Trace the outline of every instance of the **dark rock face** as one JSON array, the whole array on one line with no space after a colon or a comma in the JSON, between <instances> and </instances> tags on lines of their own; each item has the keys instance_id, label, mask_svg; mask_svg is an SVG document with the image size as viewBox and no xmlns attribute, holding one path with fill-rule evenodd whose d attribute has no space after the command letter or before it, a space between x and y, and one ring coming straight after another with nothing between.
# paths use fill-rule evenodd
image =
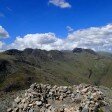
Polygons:
<instances>
[{"instance_id":1,"label":"dark rock face","mask_svg":"<svg viewBox=\"0 0 112 112\"><path fill-rule=\"evenodd\" d=\"M7 70L7 66L10 65L8 61L6 60L0 60L0 72Z\"/></svg>"},{"instance_id":2,"label":"dark rock face","mask_svg":"<svg viewBox=\"0 0 112 112\"><path fill-rule=\"evenodd\" d=\"M85 49L85 51L91 54L96 55L98 54L94 51L90 49Z\"/></svg>"},{"instance_id":3,"label":"dark rock face","mask_svg":"<svg viewBox=\"0 0 112 112\"><path fill-rule=\"evenodd\" d=\"M73 48L73 53L80 53L84 52L89 53L94 55L98 54L96 52L90 49L77 48L75 48L74 50Z\"/></svg>"},{"instance_id":4,"label":"dark rock face","mask_svg":"<svg viewBox=\"0 0 112 112\"><path fill-rule=\"evenodd\" d=\"M9 72L10 74L10 72L12 69L11 63L9 61L1 59L0 62L0 76L3 76L5 74L6 76ZM0 78L0 80L1 80L1 79Z\"/></svg>"},{"instance_id":5,"label":"dark rock face","mask_svg":"<svg viewBox=\"0 0 112 112\"><path fill-rule=\"evenodd\" d=\"M9 61L1 59L0 62L0 82L3 82L4 81L6 76L8 75L6 74L10 74L11 69L11 65Z\"/></svg>"},{"instance_id":6,"label":"dark rock face","mask_svg":"<svg viewBox=\"0 0 112 112\"><path fill-rule=\"evenodd\" d=\"M12 55L20 56L25 57L30 57L28 56L33 57L44 60L45 61L46 60L53 59L57 60L58 59L63 59L63 53L61 51L55 50L48 51L39 49L35 49L28 48L24 49L23 51L21 51L14 49L8 50L4 52L5 54Z\"/></svg>"},{"instance_id":7,"label":"dark rock face","mask_svg":"<svg viewBox=\"0 0 112 112\"><path fill-rule=\"evenodd\" d=\"M33 50L34 49L29 48L25 48L27 49L24 49L23 53L26 54L31 54Z\"/></svg>"},{"instance_id":8,"label":"dark rock face","mask_svg":"<svg viewBox=\"0 0 112 112\"><path fill-rule=\"evenodd\" d=\"M63 59L63 53L60 51L54 50L52 50L48 52L48 57L49 57L53 59Z\"/></svg>"},{"instance_id":9,"label":"dark rock face","mask_svg":"<svg viewBox=\"0 0 112 112\"><path fill-rule=\"evenodd\" d=\"M75 48L74 50L73 48L73 53L80 53L84 50L81 48Z\"/></svg>"},{"instance_id":10,"label":"dark rock face","mask_svg":"<svg viewBox=\"0 0 112 112\"><path fill-rule=\"evenodd\" d=\"M10 55L19 55L23 52L16 49L11 49L6 51L3 53Z\"/></svg>"}]
</instances>

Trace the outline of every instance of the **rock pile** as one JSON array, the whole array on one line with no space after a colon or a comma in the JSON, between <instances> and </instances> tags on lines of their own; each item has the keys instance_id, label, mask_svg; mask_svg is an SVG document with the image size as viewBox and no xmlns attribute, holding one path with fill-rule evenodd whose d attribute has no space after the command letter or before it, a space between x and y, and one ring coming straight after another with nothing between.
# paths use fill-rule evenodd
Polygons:
<instances>
[{"instance_id":1,"label":"rock pile","mask_svg":"<svg viewBox=\"0 0 112 112\"><path fill-rule=\"evenodd\" d=\"M75 86L77 85L71 86L52 86L48 84L44 85L45 84L38 84L34 83L36 84L32 84L28 90L25 90L25 94L21 96L18 96L14 101L12 105L12 107L7 109L7 112L98 112L99 109L107 104L105 101L103 93L97 88L91 85L82 84Z\"/></svg>"}]
</instances>

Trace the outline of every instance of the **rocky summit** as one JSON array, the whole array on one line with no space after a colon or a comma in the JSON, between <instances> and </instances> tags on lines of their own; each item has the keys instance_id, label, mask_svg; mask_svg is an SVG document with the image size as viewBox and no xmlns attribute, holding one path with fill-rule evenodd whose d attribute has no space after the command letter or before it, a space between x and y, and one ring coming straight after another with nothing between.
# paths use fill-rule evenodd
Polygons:
<instances>
[{"instance_id":1,"label":"rocky summit","mask_svg":"<svg viewBox=\"0 0 112 112\"><path fill-rule=\"evenodd\" d=\"M84 84L69 86L56 86L58 85L52 86L48 84L39 84L35 83L31 85L29 89L25 90L24 94L21 95L14 99L13 104L12 102L12 107L8 108L7 111L8 112L112 112L110 111L109 111L108 104L105 99L105 97L98 87L90 85Z\"/></svg>"}]
</instances>

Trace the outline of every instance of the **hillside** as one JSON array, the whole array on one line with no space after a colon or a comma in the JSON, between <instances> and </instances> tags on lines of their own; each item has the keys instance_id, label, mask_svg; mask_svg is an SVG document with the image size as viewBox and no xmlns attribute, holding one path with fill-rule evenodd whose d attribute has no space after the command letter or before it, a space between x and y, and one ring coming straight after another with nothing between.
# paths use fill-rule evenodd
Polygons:
<instances>
[{"instance_id":1,"label":"hillside","mask_svg":"<svg viewBox=\"0 0 112 112\"><path fill-rule=\"evenodd\" d=\"M0 90L8 91L17 90L23 89L28 87L31 83L37 82L38 83L45 83L61 85L70 85L82 83L90 83L96 85L103 85L108 87L112 87L112 76L112 59L111 55L107 56L108 55L102 55L101 53L97 53L91 50L87 49L76 48L72 51L60 51L54 50L48 51L37 49L29 49L29 48L22 51L21 51L14 49L8 50L1 53L0 54Z\"/></svg>"}]
</instances>

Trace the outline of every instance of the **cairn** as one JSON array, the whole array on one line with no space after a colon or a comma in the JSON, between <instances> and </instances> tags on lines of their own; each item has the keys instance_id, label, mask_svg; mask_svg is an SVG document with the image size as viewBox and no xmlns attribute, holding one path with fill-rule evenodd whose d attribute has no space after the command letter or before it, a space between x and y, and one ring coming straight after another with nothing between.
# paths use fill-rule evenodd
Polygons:
<instances>
[{"instance_id":1,"label":"cairn","mask_svg":"<svg viewBox=\"0 0 112 112\"><path fill-rule=\"evenodd\" d=\"M28 90L25 90L25 92L22 96L18 96L14 101L12 104L12 107L7 109L7 112L98 112L99 109L107 104L105 101L104 95L103 94L98 88L91 85L82 84L78 85L70 86L56 86L58 85L52 86L48 84L44 85L45 84L39 84L33 83Z\"/></svg>"}]
</instances>

